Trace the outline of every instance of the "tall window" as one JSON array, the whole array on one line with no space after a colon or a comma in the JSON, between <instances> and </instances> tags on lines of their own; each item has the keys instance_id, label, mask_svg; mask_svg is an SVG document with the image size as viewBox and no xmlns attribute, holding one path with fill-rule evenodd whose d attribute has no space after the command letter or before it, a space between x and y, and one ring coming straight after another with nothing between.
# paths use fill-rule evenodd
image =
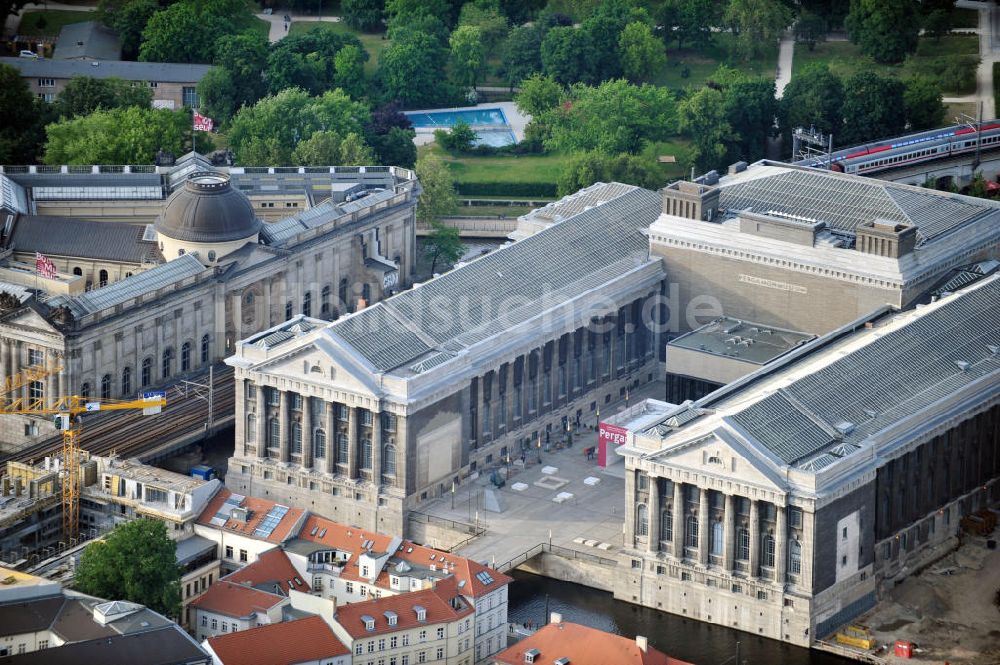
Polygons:
<instances>
[{"instance_id":1,"label":"tall window","mask_svg":"<svg viewBox=\"0 0 1000 665\"><path fill-rule=\"evenodd\" d=\"M303 297L302 313L306 316L311 316L311 291L306 291Z\"/></svg>"},{"instance_id":2,"label":"tall window","mask_svg":"<svg viewBox=\"0 0 1000 665\"><path fill-rule=\"evenodd\" d=\"M491 429L491 405L489 401L485 401L482 408L483 432L484 436L489 436Z\"/></svg>"},{"instance_id":3,"label":"tall window","mask_svg":"<svg viewBox=\"0 0 1000 665\"><path fill-rule=\"evenodd\" d=\"M638 504L636 518L636 535L642 537L648 535L649 520L648 517L648 507L644 504Z\"/></svg>"},{"instance_id":4,"label":"tall window","mask_svg":"<svg viewBox=\"0 0 1000 665\"><path fill-rule=\"evenodd\" d=\"M567 391L567 369L565 364L558 365L558 382L559 396L565 396Z\"/></svg>"},{"instance_id":5,"label":"tall window","mask_svg":"<svg viewBox=\"0 0 1000 665\"><path fill-rule=\"evenodd\" d=\"M151 373L153 360L151 357L147 357L142 361L141 378L141 383L142 387L148 387L151 383Z\"/></svg>"},{"instance_id":6,"label":"tall window","mask_svg":"<svg viewBox=\"0 0 1000 665\"><path fill-rule=\"evenodd\" d=\"M101 398L106 400L111 398L111 386L112 380L110 374L105 374L101 380Z\"/></svg>"},{"instance_id":7,"label":"tall window","mask_svg":"<svg viewBox=\"0 0 1000 665\"><path fill-rule=\"evenodd\" d=\"M248 414L246 424L246 441L250 443L256 443L256 418L255 414Z\"/></svg>"},{"instance_id":8,"label":"tall window","mask_svg":"<svg viewBox=\"0 0 1000 665\"><path fill-rule=\"evenodd\" d=\"M201 340L201 363L204 364L209 362L210 350L210 338L208 334L205 334Z\"/></svg>"},{"instance_id":9,"label":"tall window","mask_svg":"<svg viewBox=\"0 0 1000 665\"><path fill-rule=\"evenodd\" d=\"M536 379L532 379L528 385L528 409L529 413L533 413L537 411L537 398L538 388Z\"/></svg>"},{"instance_id":10,"label":"tall window","mask_svg":"<svg viewBox=\"0 0 1000 665\"><path fill-rule=\"evenodd\" d=\"M710 551L712 555L720 556L723 552L723 534L724 528L722 522L718 521L712 523Z\"/></svg>"},{"instance_id":11,"label":"tall window","mask_svg":"<svg viewBox=\"0 0 1000 665\"><path fill-rule=\"evenodd\" d=\"M763 562L763 566L773 568L775 564L775 539L773 535L767 534L764 538L763 547L764 551Z\"/></svg>"},{"instance_id":12,"label":"tall window","mask_svg":"<svg viewBox=\"0 0 1000 665\"><path fill-rule=\"evenodd\" d=\"M551 401L551 372L545 372L543 375L543 391L542 396L543 404L549 404Z\"/></svg>"},{"instance_id":13,"label":"tall window","mask_svg":"<svg viewBox=\"0 0 1000 665\"><path fill-rule=\"evenodd\" d=\"M687 517L686 523L685 542L685 547L697 547L698 543L699 529L698 518L692 515Z\"/></svg>"},{"instance_id":14,"label":"tall window","mask_svg":"<svg viewBox=\"0 0 1000 665\"><path fill-rule=\"evenodd\" d=\"M606 376L610 374L612 369L612 364L611 347L607 340L603 346L603 361L604 375Z\"/></svg>"},{"instance_id":15,"label":"tall window","mask_svg":"<svg viewBox=\"0 0 1000 665\"><path fill-rule=\"evenodd\" d=\"M330 300L331 290L328 284L321 289L321 304L320 315L323 317L328 317L331 311L330 304Z\"/></svg>"},{"instance_id":16,"label":"tall window","mask_svg":"<svg viewBox=\"0 0 1000 665\"><path fill-rule=\"evenodd\" d=\"M90 398L90 387L89 383L83 383L80 390L80 396L85 399ZM41 383L39 382L32 382L35 383ZM39 386L39 392L41 389Z\"/></svg>"},{"instance_id":17,"label":"tall window","mask_svg":"<svg viewBox=\"0 0 1000 665\"><path fill-rule=\"evenodd\" d=\"M101 287L106 286L109 280L109 276L107 270L103 269L99 271L99 284Z\"/></svg>"},{"instance_id":18,"label":"tall window","mask_svg":"<svg viewBox=\"0 0 1000 665\"><path fill-rule=\"evenodd\" d=\"M285 320L291 319L293 315L294 307L292 301L287 301L285 307Z\"/></svg>"},{"instance_id":19,"label":"tall window","mask_svg":"<svg viewBox=\"0 0 1000 665\"><path fill-rule=\"evenodd\" d=\"M384 475L391 476L396 476L396 449L394 445L390 444L385 446L383 453L383 463L382 467Z\"/></svg>"},{"instance_id":20,"label":"tall window","mask_svg":"<svg viewBox=\"0 0 1000 665\"><path fill-rule=\"evenodd\" d=\"M280 426L279 422L276 418L272 418L269 422L268 435L268 439L267 443L268 447L272 447L276 448L279 447L280 433Z\"/></svg>"},{"instance_id":21,"label":"tall window","mask_svg":"<svg viewBox=\"0 0 1000 665\"><path fill-rule=\"evenodd\" d=\"M292 424L291 432L292 436L291 445L291 454L302 454L302 425L297 422Z\"/></svg>"},{"instance_id":22,"label":"tall window","mask_svg":"<svg viewBox=\"0 0 1000 665\"><path fill-rule=\"evenodd\" d=\"M192 86L183 86L182 91L182 101L183 105L189 108L194 109L198 107L198 100L196 92L196 87Z\"/></svg>"},{"instance_id":23,"label":"tall window","mask_svg":"<svg viewBox=\"0 0 1000 665\"><path fill-rule=\"evenodd\" d=\"M348 460L348 435L342 432L336 435L337 445L337 463L342 464L346 464Z\"/></svg>"},{"instance_id":24,"label":"tall window","mask_svg":"<svg viewBox=\"0 0 1000 665\"><path fill-rule=\"evenodd\" d=\"M44 396L44 386L43 382L39 381L31 381L29 384L29 398L34 400L38 399L42 399Z\"/></svg>"},{"instance_id":25,"label":"tall window","mask_svg":"<svg viewBox=\"0 0 1000 665\"><path fill-rule=\"evenodd\" d=\"M500 392L500 402L497 420L497 427L498 431L503 430L506 424L507 410L507 399L506 392Z\"/></svg>"},{"instance_id":26,"label":"tall window","mask_svg":"<svg viewBox=\"0 0 1000 665\"><path fill-rule=\"evenodd\" d=\"M801 543L797 540L789 540L789 552L788 573L796 575L801 573Z\"/></svg>"},{"instance_id":27,"label":"tall window","mask_svg":"<svg viewBox=\"0 0 1000 665\"><path fill-rule=\"evenodd\" d=\"M190 370L191 364L191 342L186 342L182 344L181 357L181 371L186 372Z\"/></svg>"},{"instance_id":28,"label":"tall window","mask_svg":"<svg viewBox=\"0 0 1000 665\"><path fill-rule=\"evenodd\" d=\"M737 536L736 559L744 561L749 560L750 550L750 539L749 530L742 526L738 531Z\"/></svg>"},{"instance_id":29,"label":"tall window","mask_svg":"<svg viewBox=\"0 0 1000 665\"><path fill-rule=\"evenodd\" d=\"M520 419L522 415L522 387L519 385L514 387L513 416L516 419Z\"/></svg>"},{"instance_id":30,"label":"tall window","mask_svg":"<svg viewBox=\"0 0 1000 665\"><path fill-rule=\"evenodd\" d=\"M362 285L362 297L367 305L371 305L371 288L370 284L366 283Z\"/></svg>"},{"instance_id":31,"label":"tall window","mask_svg":"<svg viewBox=\"0 0 1000 665\"><path fill-rule=\"evenodd\" d=\"M313 458L326 458L326 437L324 429L316 429L313 435Z\"/></svg>"},{"instance_id":32,"label":"tall window","mask_svg":"<svg viewBox=\"0 0 1000 665\"><path fill-rule=\"evenodd\" d=\"M362 439L361 452L360 468L368 470L372 469L372 439L366 436Z\"/></svg>"},{"instance_id":33,"label":"tall window","mask_svg":"<svg viewBox=\"0 0 1000 665\"><path fill-rule=\"evenodd\" d=\"M129 367L125 367L122 372L121 381L121 391L123 396L128 396L131 392L131 370Z\"/></svg>"},{"instance_id":34,"label":"tall window","mask_svg":"<svg viewBox=\"0 0 1000 665\"><path fill-rule=\"evenodd\" d=\"M668 508L661 513L661 529L660 531L662 540L667 541L673 541L673 515L672 510Z\"/></svg>"},{"instance_id":35,"label":"tall window","mask_svg":"<svg viewBox=\"0 0 1000 665\"><path fill-rule=\"evenodd\" d=\"M168 347L162 354L162 370L161 374L163 379L166 379L170 377L172 368L172 363L174 356L174 352L172 348Z\"/></svg>"}]
</instances>

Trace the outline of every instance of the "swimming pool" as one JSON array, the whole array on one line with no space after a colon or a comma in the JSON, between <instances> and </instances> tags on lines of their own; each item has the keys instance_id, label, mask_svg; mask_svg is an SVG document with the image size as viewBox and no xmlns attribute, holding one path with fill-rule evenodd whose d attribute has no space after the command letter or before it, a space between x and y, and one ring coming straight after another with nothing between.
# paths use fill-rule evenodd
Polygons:
<instances>
[{"instance_id":1,"label":"swimming pool","mask_svg":"<svg viewBox=\"0 0 1000 665\"><path fill-rule=\"evenodd\" d=\"M499 147L516 143L516 139L502 109L498 108L482 108L404 112L417 132L429 132L441 128L449 128L461 120L470 126L477 132L477 138L474 144Z\"/></svg>"}]
</instances>

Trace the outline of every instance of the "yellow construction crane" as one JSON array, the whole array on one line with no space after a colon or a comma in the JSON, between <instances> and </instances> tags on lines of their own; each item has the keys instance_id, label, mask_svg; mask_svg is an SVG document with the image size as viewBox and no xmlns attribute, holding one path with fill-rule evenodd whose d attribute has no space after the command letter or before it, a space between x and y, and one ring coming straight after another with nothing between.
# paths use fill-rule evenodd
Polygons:
<instances>
[{"instance_id":1,"label":"yellow construction crane","mask_svg":"<svg viewBox=\"0 0 1000 665\"><path fill-rule=\"evenodd\" d=\"M92 399L86 396L58 396L48 399L44 394L43 379L62 371L61 367L32 366L7 379L0 391L0 414L21 415L51 415L56 428L62 431L62 453L63 463L61 489L63 517L63 537L68 544L77 538L79 526L80 483L80 437L82 430L81 416L86 413L136 409L142 409L145 414L158 413L166 403L165 392L146 392L142 399L131 400Z\"/></svg>"}]
</instances>

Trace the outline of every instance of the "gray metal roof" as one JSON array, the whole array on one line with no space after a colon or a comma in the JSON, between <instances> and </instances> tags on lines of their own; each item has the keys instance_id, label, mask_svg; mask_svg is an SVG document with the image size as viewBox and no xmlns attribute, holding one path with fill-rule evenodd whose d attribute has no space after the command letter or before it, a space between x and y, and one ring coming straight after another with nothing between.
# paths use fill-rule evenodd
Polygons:
<instances>
[{"instance_id":1,"label":"gray metal roof","mask_svg":"<svg viewBox=\"0 0 1000 665\"><path fill-rule=\"evenodd\" d=\"M1000 372L1000 357L995 350L1000 346L1000 280L994 278L966 292L959 293L898 328L887 332L822 368L798 379L731 416L742 429L787 463L809 462L810 455L844 453L850 450L831 445L855 442L923 409L973 381Z\"/></svg>"},{"instance_id":2,"label":"gray metal roof","mask_svg":"<svg viewBox=\"0 0 1000 665\"><path fill-rule=\"evenodd\" d=\"M332 199L328 199L310 208L299 213L275 222L264 223L261 229L261 234L268 245L279 245L307 230L319 227L337 219L387 200L391 199L395 194L394 190L388 189L381 192L376 192L370 195L349 203L337 203Z\"/></svg>"},{"instance_id":3,"label":"gray metal roof","mask_svg":"<svg viewBox=\"0 0 1000 665\"><path fill-rule=\"evenodd\" d=\"M573 296L610 281L624 271L648 261L648 239L639 231L649 226L661 212L660 196L647 189L623 187L616 198L580 212L544 231L493 252L408 291L403 292L330 326L330 330L348 343L379 370L386 371L414 361L430 351L442 349L453 353L498 333L500 316L506 328L538 315L553 302L562 303Z\"/></svg>"},{"instance_id":4,"label":"gray metal roof","mask_svg":"<svg viewBox=\"0 0 1000 665\"><path fill-rule=\"evenodd\" d=\"M17 218L9 246L20 252L37 252L52 256L67 256L133 263L158 262L162 259L156 243L142 241L145 225L114 222L99 222L55 216L22 215Z\"/></svg>"},{"instance_id":5,"label":"gray metal roof","mask_svg":"<svg viewBox=\"0 0 1000 665\"><path fill-rule=\"evenodd\" d=\"M997 207L987 202L977 203L971 200L867 178L858 178L812 170L778 170L775 174L741 181L722 187L719 206L733 213L748 209L761 214L776 213L826 222L832 229L853 234L859 224L880 219L917 226L919 242L925 242L956 228L972 220L997 211Z\"/></svg>"},{"instance_id":6,"label":"gray metal roof","mask_svg":"<svg viewBox=\"0 0 1000 665\"><path fill-rule=\"evenodd\" d=\"M59 60L39 58L0 57L0 64L12 66L20 71L22 77L71 78L77 76L100 78L116 77L126 80L168 82L197 84L212 66L207 64L194 64L138 62L111 60Z\"/></svg>"},{"instance_id":7,"label":"gray metal roof","mask_svg":"<svg viewBox=\"0 0 1000 665\"><path fill-rule=\"evenodd\" d=\"M4 175L0 175L0 209L6 208L8 210L25 214L28 210L26 193L23 187L9 177Z\"/></svg>"},{"instance_id":8,"label":"gray metal roof","mask_svg":"<svg viewBox=\"0 0 1000 665\"><path fill-rule=\"evenodd\" d=\"M815 336L810 334L780 329L751 322L742 321L726 317L722 317L686 334L672 340L668 344L668 355L670 346L703 352L709 354L733 357L752 363L763 364L804 343Z\"/></svg>"},{"instance_id":9,"label":"gray metal roof","mask_svg":"<svg viewBox=\"0 0 1000 665\"><path fill-rule=\"evenodd\" d=\"M53 57L60 60L79 59L119 60L121 56L121 44L117 36L114 32L97 21L84 21L65 25L60 31Z\"/></svg>"}]
</instances>

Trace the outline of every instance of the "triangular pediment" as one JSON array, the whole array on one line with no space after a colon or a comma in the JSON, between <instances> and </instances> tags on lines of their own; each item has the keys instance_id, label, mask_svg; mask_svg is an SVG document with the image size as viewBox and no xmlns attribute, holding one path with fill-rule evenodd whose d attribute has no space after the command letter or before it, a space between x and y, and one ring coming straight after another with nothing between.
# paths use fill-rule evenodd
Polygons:
<instances>
[{"instance_id":1,"label":"triangular pediment","mask_svg":"<svg viewBox=\"0 0 1000 665\"><path fill-rule=\"evenodd\" d=\"M670 445L649 457L650 461L675 468L757 486L769 490L782 492L787 490L778 466L773 460L756 455L733 435L721 427L707 434Z\"/></svg>"},{"instance_id":2,"label":"triangular pediment","mask_svg":"<svg viewBox=\"0 0 1000 665\"><path fill-rule=\"evenodd\" d=\"M357 366L337 345L322 337L317 337L313 341L290 353L267 363L266 368L261 368L269 375L329 387L334 387L339 390L378 397L382 392L370 373Z\"/></svg>"},{"instance_id":3,"label":"triangular pediment","mask_svg":"<svg viewBox=\"0 0 1000 665\"><path fill-rule=\"evenodd\" d=\"M4 318L4 323L22 330L29 330L41 332L46 334L62 336L62 332L46 319L37 311L29 306L24 306Z\"/></svg>"}]
</instances>

